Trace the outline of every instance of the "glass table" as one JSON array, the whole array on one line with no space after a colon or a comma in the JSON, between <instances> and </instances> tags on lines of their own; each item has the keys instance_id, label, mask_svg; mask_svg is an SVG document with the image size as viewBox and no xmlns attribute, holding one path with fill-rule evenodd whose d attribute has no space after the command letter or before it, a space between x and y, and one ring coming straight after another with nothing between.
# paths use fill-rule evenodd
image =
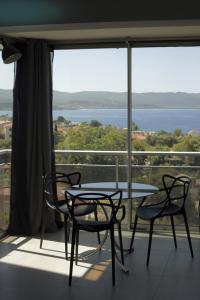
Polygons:
<instances>
[{"instance_id":1,"label":"glass table","mask_svg":"<svg viewBox=\"0 0 200 300\"><path fill-rule=\"evenodd\" d=\"M130 187L130 194L128 191L128 183L126 182L97 182L93 183L87 183L81 184L81 188L75 185L69 189L73 190L73 194L83 193L87 191L97 192L101 192L105 193L109 195L118 190L121 190L123 193L122 197L125 200L129 198L134 199L143 197L151 195L155 193L159 190L156 186L148 184L138 183L133 182Z\"/></svg>"},{"instance_id":2,"label":"glass table","mask_svg":"<svg viewBox=\"0 0 200 300\"><path fill-rule=\"evenodd\" d=\"M131 199L131 200L143 198L151 195L159 191L158 187L149 184L137 183L133 182L130 187L130 189L128 189L128 183L126 182L96 182L94 183L87 183L81 184L81 189L80 186L79 186L74 185L73 187L68 188L68 189L73 196L83 193L91 192L95 193L103 193L109 195L117 191L117 190L121 190L122 192L122 199L125 200ZM107 238L108 233L106 232L103 239L102 240L101 245L98 246L92 253L92 254L82 257L82 258L86 259L88 256L92 255L101 249ZM119 265L123 271L127 272L130 270L123 264L122 264L120 259L116 251L115 252L116 256L116 260ZM120 249L119 248L119 246L116 241L116 248ZM125 251L129 251L129 249L124 249Z\"/></svg>"}]
</instances>

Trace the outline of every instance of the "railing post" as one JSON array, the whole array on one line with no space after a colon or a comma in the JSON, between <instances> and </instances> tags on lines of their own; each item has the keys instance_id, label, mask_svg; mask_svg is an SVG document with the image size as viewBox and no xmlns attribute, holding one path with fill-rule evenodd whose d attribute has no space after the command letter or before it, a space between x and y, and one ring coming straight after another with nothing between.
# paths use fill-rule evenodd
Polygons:
<instances>
[{"instance_id":1,"label":"railing post","mask_svg":"<svg viewBox=\"0 0 200 300\"><path fill-rule=\"evenodd\" d=\"M127 144L128 142L128 199L129 197L128 204L128 228L129 230L131 226L132 212L132 194L131 190L132 184L132 50L131 46L129 42L127 42L127 100L128 118L127 123L128 133L127 140L128 138Z\"/></svg>"},{"instance_id":2,"label":"railing post","mask_svg":"<svg viewBox=\"0 0 200 300\"><path fill-rule=\"evenodd\" d=\"M115 163L116 167L115 170L115 174L116 188L118 189L119 175L119 160L117 156L115 156Z\"/></svg>"}]
</instances>

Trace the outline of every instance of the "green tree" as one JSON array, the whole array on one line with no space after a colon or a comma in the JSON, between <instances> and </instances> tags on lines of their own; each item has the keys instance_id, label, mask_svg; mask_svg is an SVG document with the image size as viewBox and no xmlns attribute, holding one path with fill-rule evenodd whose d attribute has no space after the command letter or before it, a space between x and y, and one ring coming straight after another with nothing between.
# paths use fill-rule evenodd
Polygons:
<instances>
[{"instance_id":1,"label":"green tree","mask_svg":"<svg viewBox=\"0 0 200 300\"><path fill-rule=\"evenodd\" d=\"M90 125L90 126L94 127L98 127L103 125L99 122L100 121L95 120L91 120Z\"/></svg>"},{"instance_id":2,"label":"green tree","mask_svg":"<svg viewBox=\"0 0 200 300\"><path fill-rule=\"evenodd\" d=\"M132 131L135 131L140 130L139 126L134 122L132 124Z\"/></svg>"},{"instance_id":3,"label":"green tree","mask_svg":"<svg viewBox=\"0 0 200 300\"><path fill-rule=\"evenodd\" d=\"M192 151L196 151L196 149L195 144L196 146L195 140L194 140L189 136L187 136L183 138L181 142L180 142L175 145L174 144L173 150L176 151L180 151L180 152L184 151L188 152Z\"/></svg>"},{"instance_id":4,"label":"green tree","mask_svg":"<svg viewBox=\"0 0 200 300\"><path fill-rule=\"evenodd\" d=\"M58 116L56 122L57 123L63 123L67 124L67 125L71 123L71 121L70 120L66 120L63 116Z\"/></svg>"},{"instance_id":5,"label":"green tree","mask_svg":"<svg viewBox=\"0 0 200 300\"><path fill-rule=\"evenodd\" d=\"M182 135L182 130L180 128L176 128L174 131L174 135L178 137Z\"/></svg>"},{"instance_id":6,"label":"green tree","mask_svg":"<svg viewBox=\"0 0 200 300\"><path fill-rule=\"evenodd\" d=\"M0 149L10 149L11 147L11 139L0 139Z\"/></svg>"}]
</instances>

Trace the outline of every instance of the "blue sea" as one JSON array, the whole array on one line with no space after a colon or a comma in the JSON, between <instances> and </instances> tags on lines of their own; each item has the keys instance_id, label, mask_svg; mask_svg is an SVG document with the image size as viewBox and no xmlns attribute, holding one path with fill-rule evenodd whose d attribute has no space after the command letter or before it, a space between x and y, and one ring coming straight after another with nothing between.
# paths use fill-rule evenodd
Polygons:
<instances>
[{"instance_id":1,"label":"blue sea","mask_svg":"<svg viewBox=\"0 0 200 300\"><path fill-rule=\"evenodd\" d=\"M185 133L193 129L196 129L200 131L200 109L136 109L132 111L133 121L139 126L141 130L150 131L155 131L164 130L170 132L174 131L176 128L180 128ZM92 120L96 120L104 124L110 124L119 127L127 127L127 109L82 109L80 110L61 110L53 112L53 118L56 120L58 116L62 116L66 119L75 122L89 122ZM0 115L8 114L10 116L13 114L9 111L0 111Z\"/></svg>"},{"instance_id":2,"label":"blue sea","mask_svg":"<svg viewBox=\"0 0 200 300\"><path fill-rule=\"evenodd\" d=\"M196 129L200 131L200 109L135 109L132 113L132 118L134 122L138 125L141 130L150 131L155 131L164 130L170 132L174 131L177 128L179 128L185 133L193 129ZM72 110L54 111L54 120L60 115L64 116L68 120L75 122L82 122L84 121L88 122L92 120L96 120L104 124L110 124L119 127L127 127L127 109L86 109L82 110Z\"/></svg>"}]
</instances>

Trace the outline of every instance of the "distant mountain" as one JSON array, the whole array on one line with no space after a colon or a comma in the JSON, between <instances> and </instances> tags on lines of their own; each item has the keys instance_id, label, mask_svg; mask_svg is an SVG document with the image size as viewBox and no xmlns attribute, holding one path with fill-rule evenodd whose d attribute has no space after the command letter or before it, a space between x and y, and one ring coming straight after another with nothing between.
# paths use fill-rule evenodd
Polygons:
<instances>
[{"instance_id":1,"label":"distant mountain","mask_svg":"<svg viewBox=\"0 0 200 300\"><path fill-rule=\"evenodd\" d=\"M119 92L98 92L94 91L74 93L69 93L54 91L54 109L73 109L96 108L126 108L127 102L127 93ZM196 108L200 108L200 93L185 93L179 92L177 93L133 93L132 97L133 101L133 108Z\"/></svg>"},{"instance_id":2,"label":"distant mountain","mask_svg":"<svg viewBox=\"0 0 200 300\"><path fill-rule=\"evenodd\" d=\"M53 95L54 97L53 106L54 110L75 109L95 109L106 108L110 109L115 108L126 108L127 104L127 94L124 92L113 92L93 91L70 93L66 92L54 91ZM200 93L184 93L180 92L174 93L173 92L167 93L156 93L151 92L147 93L133 93L133 108L147 109L156 108L164 108L168 109L173 108L200 108ZM0 89L0 110L12 110L12 90L6 90Z\"/></svg>"},{"instance_id":3,"label":"distant mountain","mask_svg":"<svg viewBox=\"0 0 200 300\"><path fill-rule=\"evenodd\" d=\"M82 109L115 108L125 108L126 104L126 93L105 92L91 91L84 92L70 93L54 91L54 109Z\"/></svg>"}]
</instances>

